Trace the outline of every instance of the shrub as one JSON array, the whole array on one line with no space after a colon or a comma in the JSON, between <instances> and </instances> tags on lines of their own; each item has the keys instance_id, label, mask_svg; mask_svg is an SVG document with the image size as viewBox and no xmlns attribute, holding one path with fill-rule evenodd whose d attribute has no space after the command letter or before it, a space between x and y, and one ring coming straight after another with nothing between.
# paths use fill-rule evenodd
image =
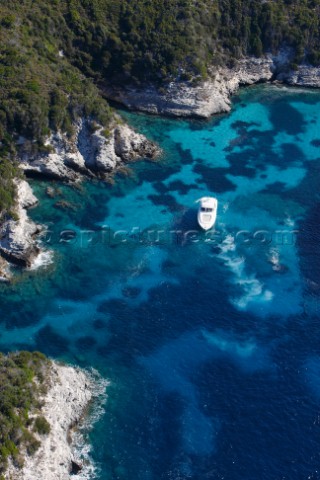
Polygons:
<instances>
[{"instance_id":1,"label":"shrub","mask_svg":"<svg viewBox=\"0 0 320 480\"><path fill-rule=\"evenodd\" d=\"M16 187L14 181L15 177L18 176L18 171L16 165L7 158L0 158L0 213L8 213L14 205L15 201Z\"/></svg>"},{"instance_id":2,"label":"shrub","mask_svg":"<svg viewBox=\"0 0 320 480\"><path fill-rule=\"evenodd\" d=\"M50 433L50 425L46 418L42 416L40 416L36 418L34 424L34 431L42 435L46 435Z\"/></svg>"},{"instance_id":3,"label":"shrub","mask_svg":"<svg viewBox=\"0 0 320 480\"><path fill-rule=\"evenodd\" d=\"M46 376L50 362L40 353L21 352L8 354L7 356L0 354L0 382L1 386L0 407L0 475L5 469L9 458L21 463L19 452L22 448L26 447L27 453L31 455L39 448L40 443L28 429L30 427L29 412L38 407L38 397L40 390L44 389L45 394L45 382L40 383ZM37 417L34 425L38 432L42 434L48 433L48 426L46 420L42 417ZM37 384L33 381L37 377Z\"/></svg>"}]
</instances>

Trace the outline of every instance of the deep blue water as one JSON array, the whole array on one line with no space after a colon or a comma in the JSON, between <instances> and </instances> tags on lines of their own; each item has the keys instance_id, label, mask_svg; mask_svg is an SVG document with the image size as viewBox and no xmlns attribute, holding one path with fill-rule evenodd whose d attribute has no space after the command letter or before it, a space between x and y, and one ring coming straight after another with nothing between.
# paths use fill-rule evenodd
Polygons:
<instances>
[{"instance_id":1,"label":"deep blue water","mask_svg":"<svg viewBox=\"0 0 320 480\"><path fill-rule=\"evenodd\" d=\"M86 367L95 367L110 383L105 413L89 434L99 480L223 479L228 480L320 479L320 257L319 253L320 117L320 92L265 86L247 89L235 98L232 114L217 116L209 122L172 120L124 113L130 123L160 143L164 153L159 163L139 162L130 165L131 171L118 176L114 185L88 182L78 189L56 184L60 191L54 200L46 195L46 182L32 182L41 203L31 214L38 222L51 225L45 241L54 252L55 264L35 272L18 272L13 286L1 286L1 349L5 351L19 348L38 349L53 357ZM208 237L197 229L195 200L206 194L216 195L220 201L216 231ZM60 199L69 200L77 209L61 211L53 205Z\"/></svg>"}]
</instances>

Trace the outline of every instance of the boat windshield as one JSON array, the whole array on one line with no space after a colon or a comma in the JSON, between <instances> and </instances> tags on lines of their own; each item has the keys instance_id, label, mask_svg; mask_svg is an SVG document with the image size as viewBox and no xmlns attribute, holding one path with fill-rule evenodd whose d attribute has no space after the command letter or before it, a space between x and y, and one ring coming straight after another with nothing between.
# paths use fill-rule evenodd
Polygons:
<instances>
[{"instance_id":1,"label":"boat windshield","mask_svg":"<svg viewBox=\"0 0 320 480\"><path fill-rule=\"evenodd\" d=\"M210 208L208 208L202 207L201 210L201 212L210 213L214 210Z\"/></svg>"}]
</instances>

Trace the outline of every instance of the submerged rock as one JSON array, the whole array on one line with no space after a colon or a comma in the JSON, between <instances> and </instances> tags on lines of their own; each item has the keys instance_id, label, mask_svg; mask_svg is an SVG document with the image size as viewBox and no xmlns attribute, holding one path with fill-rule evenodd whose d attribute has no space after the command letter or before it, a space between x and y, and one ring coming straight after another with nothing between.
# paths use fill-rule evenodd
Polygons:
<instances>
[{"instance_id":1,"label":"submerged rock","mask_svg":"<svg viewBox=\"0 0 320 480\"><path fill-rule=\"evenodd\" d=\"M77 210L77 206L72 203L65 200L59 200L61 201L57 201L54 205L55 208L63 210L70 210L75 211Z\"/></svg>"},{"instance_id":2,"label":"submerged rock","mask_svg":"<svg viewBox=\"0 0 320 480\"><path fill-rule=\"evenodd\" d=\"M54 198L55 196L55 191L53 187L48 186L46 189L46 195L50 198Z\"/></svg>"}]
</instances>

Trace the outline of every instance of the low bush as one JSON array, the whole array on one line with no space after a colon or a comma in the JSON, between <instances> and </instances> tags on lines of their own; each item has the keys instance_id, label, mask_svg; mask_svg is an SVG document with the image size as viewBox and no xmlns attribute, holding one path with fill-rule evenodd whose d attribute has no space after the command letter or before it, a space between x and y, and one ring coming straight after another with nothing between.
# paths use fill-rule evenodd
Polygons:
<instances>
[{"instance_id":1,"label":"low bush","mask_svg":"<svg viewBox=\"0 0 320 480\"><path fill-rule=\"evenodd\" d=\"M29 413L38 407L38 397L40 388L44 388L50 362L43 355L38 352L33 353L27 352L20 352L7 355L0 354L0 383L1 387L0 404L0 475L5 471L7 464L8 458L19 460L19 453L22 448L27 450L28 454L32 455L39 447L40 443L30 431L28 428L30 426ZM34 425L38 433L45 434L49 432L46 420L40 416L36 420Z\"/></svg>"},{"instance_id":2,"label":"low bush","mask_svg":"<svg viewBox=\"0 0 320 480\"><path fill-rule=\"evenodd\" d=\"M34 422L34 431L40 434L41 435L46 435L50 433L50 425L46 418L42 416L40 416L36 418Z\"/></svg>"}]
</instances>

